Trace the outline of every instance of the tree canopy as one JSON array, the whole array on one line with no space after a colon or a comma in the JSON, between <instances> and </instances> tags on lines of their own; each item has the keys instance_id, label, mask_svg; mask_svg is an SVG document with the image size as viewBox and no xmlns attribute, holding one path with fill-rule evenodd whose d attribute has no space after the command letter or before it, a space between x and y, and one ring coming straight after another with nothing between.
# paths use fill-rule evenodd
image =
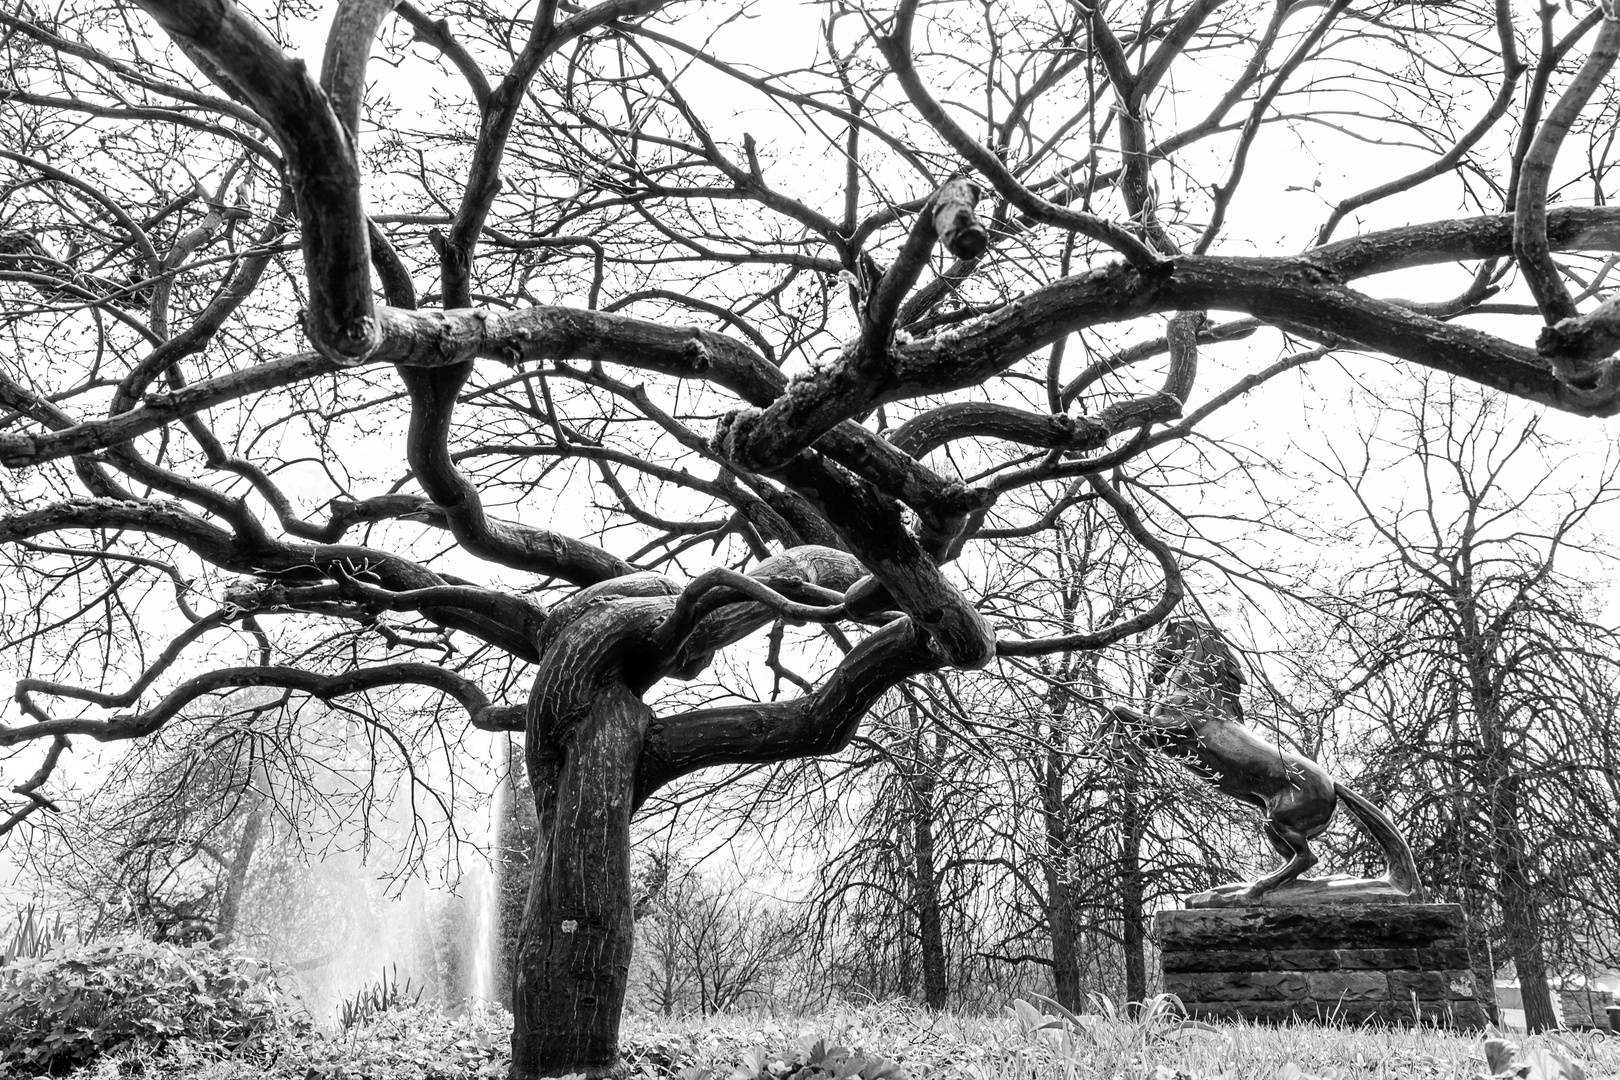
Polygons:
<instances>
[{"instance_id":1,"label":"tree canopy","mask_svg":"<svg viewBox=\"0 0 1620 1080\"><path fill-rule=\"evenodd\" d=\"M6 61L0 177L0 444L5 642L20 681L0 742L25 752L1 832L48 808L70 740L149 737L198 702L251 686L342 702L385 731L438 714L407 707L429 692L481 729L523 731L541 835L516 968L515 1076L610 1069L630 942L629 819L673 779L711 765L780 761L841 748L883 693L915 674L1103 647L1150 626L1178 604L1198 490L1242 479L1201 435L1250 393L1326 356L1406 361L1582 417L1620 410L1620 311L1603 286L1620 242L1611 175L1620 19L1611 8L1284 0L802 5L615 0L511 5L343 0L318 19L313 4L161 0L115 5L70 1L0 10ZM1160 584L1107 602L1055 608L1052 582L1002 583L997 544L1047 531L1083 504L1103 506ZM716 667L717 653L758 635L761 647Z\"/></svg>"}]
</instances>

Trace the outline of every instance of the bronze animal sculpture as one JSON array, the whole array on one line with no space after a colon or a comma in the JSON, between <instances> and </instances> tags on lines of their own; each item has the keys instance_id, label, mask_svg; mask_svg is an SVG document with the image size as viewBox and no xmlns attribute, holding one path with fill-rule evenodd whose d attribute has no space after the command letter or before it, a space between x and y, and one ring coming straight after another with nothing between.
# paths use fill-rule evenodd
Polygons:
<instances>
[{"instance_id":1,"label":"bronze animal sculpture","mask_svg":"<svg viewBox=\"0 0 1620 1080\"><path fill-rule=\"evenodd\" d=\"M1189 619L1171 619L1163 625L1150 662L1149 684L1159 691L1149 716L1122 705L1107 706L1111 719L1142 744L1180 759L1191 771L1230 796L1257 806L1264 813L1264 834L1286 863L1255 881L1223 886L1188 899L1189 906L1273 905L1346 902L1420 903L1424 895L1410 847L1392 821L1377 806L1335 779L1316 762L1271 743L1244 725L1239 692L1245 678L1230 647L1215 628ZM1326 830L1339 803L1343 803L1384 854L1388 873L1382 878L1335 877L1300 880L1318 861L1309 843Z\"/></svg>"}]
</instances>

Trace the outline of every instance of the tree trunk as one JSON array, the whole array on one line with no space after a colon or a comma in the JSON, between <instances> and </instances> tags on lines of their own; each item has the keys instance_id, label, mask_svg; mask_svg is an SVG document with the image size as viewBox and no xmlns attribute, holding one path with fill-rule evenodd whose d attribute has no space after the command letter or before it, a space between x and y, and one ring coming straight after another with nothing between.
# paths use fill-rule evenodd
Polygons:
<instances>
[{"instance_id":1,"label":"tree trunk","mask_svg":"<svg viewBox=\"0 0 1620 1080\"><path fill-rule=\"evenodd\" d=\"M914 849L911 902L917 916L924 1000L929 1009L945 1008L948 994L947 970L933 822L939 770L944 760L946 748L943 731L934 732L931 747L923 725L921 712L914 702L910 707L913 754L913 765L906 777L911 796Z\"/></svg>"},{"instance_id":2,"label":"tree trunk","mask_svg":"<svg viewBox=\"0 0 1620 1080\"><path fill-rule=\"evenodd\" d=\"M1507 950L1515 963L1528 1033L1554 1030L1559 1026L1547 975L1540 919L1541 898L1531 879L1531 867L1521 819L1521 785L1524 779L1513 748L1508 742L1508 718L1492 672L1499 662L1494 653L1495 640L1481 631L1477 604L1471 590L1472 568L1464 574L1465 588L1459 614L1463 629L1462 644L1469 680L1469 690L1477 717L1490 816L1492 857L1495 865Z\"/></svg>"},{"instance_id":3,"label":"tree trunk","mask_svg":"<svg viewBox=\"0 0 1620 1080\"><path fill-rule=\"evenodd\" d=\"M1047 892L1045 907L1050 936L1055 998L1064 1007L1077 1012L1083 1007L1075 913L1068 880L1069 856L1068 823L1063 798L1064 761L1061 754L1054 750L1047 754L1042 785L1043 818L1046 846L1045 857L1042 861Z\"/></svg>"},{"instance_id":4,"label":"tree trunk","mask_svg":"<svg viewBox=\"0 0 1620 1080\"><path fill-rule=\"evenodd\" d=\"M608 1077L617 1063L620 1016L627 989L634 923L630 867L630 821L640 741L651 713L626 686L612 683L599 687L559 761L545 762L543 749L530 751L540 829L528 899L519 936L514 984L513 1080L530 1080L574 1074Z\"/></svg>"},{"instance_id":5,"label":"tree trunk","mask_svg":"<svg viewBox=\"0 0 1620 1080\"><path fill-rule=\"evenodd\" d=\"M1508 783L1498 798L1500 820L1497 827L1496 845L1500 875L1500 902L1507 947L1516 967L1527 1031L1533 1033L1558 1029L1559 1023L1549 982L1543 944L1538 895L1530 879L1524 836L1517 822L1517 784Z\"/></svg>"},{"instance_id":6,"label":"tree trunk","mask_svg":"<svg viewBox=\"0 0 1620 1080\"><path fill-rule=\"evenodd\" d=\"M948 990L937 872L935 864L935 841L932 826L931 808L918 799L915 821L914 903L917 910L925 1004L932 1009L943 1009L946 1004Z\"/></svg>"},{"instance_id":7,"label":"tree trunk","mask_svg":"<svg viewBox=\"0 0 1620 1080\"><path fill-rule=\"evenodd\" d=\"M1547 967L1538 927L1526 940L1523 948L1514 947L1514 960L1518 975L1527 1031L1533 1033L1557 1030L1560 1026L1547 974ZM1532 913L1528 918L1536 923L1540 921Z\"/></svg>"},{"instance_id":8,"label":"tree trunk","mask_svg":"<svg viewBox=\"0 0 1620 1080\"><path fill-rule=\"evenodd\" d=\"M246 888L248 872L264 825L267 797L261 792L250 792L251 806L244 820L243 831L229 865L213 941L216 947L223 948L231 944L235 939L242 901Z\"/></svg>"},{"instance_id":9,"label":"tree trunk","mask_svg":"<svg viewBox=\"0 0 1620 1080\"><path fill-rule=\"evenodd\" d=\"M1538 893L1531 879L1531 868L1521 822L1520 801L1521 776L1515 773L1513 754L1507 743L1506 717L1490 676L1487 647L1477 633L1468 639L1470 688L1478 717L1490 813L1492 854L1497 875L1505 943L1516 968L1527 1031L1533 1033L1557 1029L1558 1021L1548 980L1543 946ZM1464 614L1472 619L1474 611L1470 605Z\"/></svg>"},{"instance_id":10,"label":"tree trunk","mask_svg":"<svg viewBox=\"0 0 1620 1080\"><path fill-rule=\"evenodd\" d=\"M524 767L522 747L509 737L505 750L505 774L501 780L506 786L506 804L498 829L497 896L499 933L496 972L511 972L515 967L518 939L532 873L533 854L538 844L534 799ZM510 1010L512 1005L510 980L498 981L495 997L499 1003Z\"/></svg>"},{"instance_id":11,"label":"tree trunk","mask_svg":"<svg viewBox=\"0 0 1620 1080\"><path fill-rule=\"evenodd\" d=\"M1125 996L1128 1014L1134 1015L1147 996L1144 900L1144 882L1141 867L1141 851L1143 828L1139 794L1140 788L1139 766L1127 756L1122 762L1123 780L1121 787L1121 834L1120 901L1125 974Z\"/></svg>"}]
</instances>

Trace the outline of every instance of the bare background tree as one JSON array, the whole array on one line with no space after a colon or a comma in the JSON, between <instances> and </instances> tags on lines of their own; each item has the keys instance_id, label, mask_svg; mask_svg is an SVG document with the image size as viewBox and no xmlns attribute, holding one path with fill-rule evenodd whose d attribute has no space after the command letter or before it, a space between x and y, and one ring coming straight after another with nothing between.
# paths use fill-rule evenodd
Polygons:
<instances>
[{"instance_id":1,"label":"bare background tree","mask_svg":"<svg viewBox=\"0 0 1620 1080\"><path fill-rule=\"evenodd\" d=\"M1613 807L1617 729L1613 697L1620 675L1620 641L1604 622L1593 581L1600 578L1613 552L1594 540L1590 519L1620 495L1612 460L1572 467L1538 416L1520 416L1463 385L1440 382L1420 398L1382 403L1377 424L1329 465L1355 497L1363 516L1349 527L1369 558L1336 590L1347 666L1340 722L1372 784L1408 823L1425 880L1469 911L1481 954L1514 965L1530 1030L1558 1027L1551 976L1583 974L1614 967L1616 934L1613 888L1619 868Z\"/></svg>"},{"instance_id":2,"label":"bare background tree","mask_svg":"<svg viewBox=\"0 0 1620 1080\"><path fill-rule=\"evenodd\" d=\"M1620 405L1616 310L1603 285L1620 226L1610 200L1615 12L1480 5L1229 3L766 5L627 0L515 7L346 0L317 28L301 4L69 3L0 11L6 62L0 264L6 355L1 362L5 655L20 681L0 744L18 748L4 831L50 811L78 746L146 738L192 711L223 715L248 687L336 701L377 738L409 747L460 724L522 733L538 821L513 983L515 1077L607 1072L614 1064L632 940L631 816L663 788L700 768L778 763L846 747L871 706L905 679L1017 659L1064 665L1154 624L1183 597L1182 566L1235 572L1217 498L1245 480L1220 411L1259 388L1330 354L1371 354L1435 369L1575 415L1609 415ZM1054 614L994 588L997 540L1056 527L1084 504L1105 508L1158 588L1088 603L1061 632L1037 628ZM1298 228L1278 219L1279 199L1312 219Z\"/></svg>"}]
</instances>

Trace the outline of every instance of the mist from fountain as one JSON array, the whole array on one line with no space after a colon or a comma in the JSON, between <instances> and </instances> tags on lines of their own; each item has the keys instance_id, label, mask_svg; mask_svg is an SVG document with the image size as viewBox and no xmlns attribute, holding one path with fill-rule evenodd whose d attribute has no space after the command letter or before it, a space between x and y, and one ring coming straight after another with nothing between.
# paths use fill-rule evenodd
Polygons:
<instances>
[{"instance_id":1,"label":"mist from fountain","mask_svg":"<svg viewBox=\"0 0 1620 1080\"><path fill-rule=\"evenodd\" d=\"M490 798L482 845L483 858L475 862L470 900L473 908L468 946L471 960L469 994L488 1004L496 1000L496 971L500 963L500 941L499 878L502 862L502 826L508 812L507 805L511 796L510 774L503 768Z\"/></svg>"}]
</instances>

